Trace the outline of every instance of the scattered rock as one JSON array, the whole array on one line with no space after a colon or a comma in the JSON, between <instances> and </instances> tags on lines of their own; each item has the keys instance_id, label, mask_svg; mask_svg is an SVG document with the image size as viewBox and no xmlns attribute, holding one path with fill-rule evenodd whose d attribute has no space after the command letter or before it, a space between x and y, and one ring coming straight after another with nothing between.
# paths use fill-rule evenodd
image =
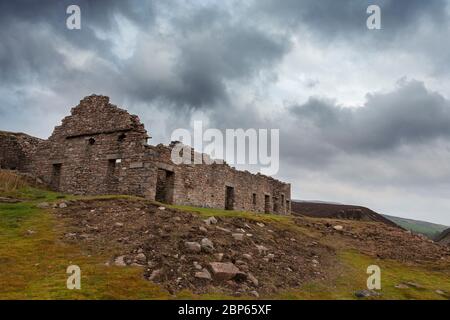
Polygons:
<instances>
[{"instance_id":1,"label":"scattered rock","mask_svg":"<svg viewBox=\"0 0 450 320\"><path fill-rule=\"evenodd\" d=\"M209 264L209 265L212 271L215 280L221 281L225 281L233 279L240 271L233 263L229 262L225 263L219 262L213 262Z\"/></svg>"},{"instance_id":2,"label":"scattered rock","mask_svg":"<svg viewBox=\"0 0 450 320\"><path fill-rule=\"evenodd\" d=\"M142 264L146 264L146 259L147 261L146 255L144 253L140 253L136 255L135 260L137 263Z\"/></svg>"},{"instance_id":3,"label":"scattered rock","mask_svg":"<svg viewBox=\"0 0 450 320\"><path fill-rule=\"evenodd\" d=\"M127 265L125 261L125 256L119 256L115 259L114 263L116 266L123 267Z\"/></svg>"},{"instance_id":4,"label":"scattered rock","mask_svg":"<svg viewBox=\"0 0 450 320\"><path fill-rule=\"evenodd\" d=\"M244 234L240 233L233 233L232 236L235 240L240 241L242 241L244 238Z\"/></svg>"},{"instance_id":5,"label":"scattered rock","mask_svg":"<svg viewBox=\"0 0 450 320\"><path fill-rule=\"evenodd\" d=\"M254 290L250 292L250 294L257 298L259 298L259 293L256 291Z\"/></svg>"},{"instance_id":6,"label":"scattered rock","mask_svg":"<svg viewBox=\"0 0 450 320\"><path fill-rule=\"evenodd\" d=\"M407 282L403 283L409 286L412 287L413 287L417 289L423 289L425 288L421 285L417 283L413 282Z\"/></svg>"},{"instance_id":7,"label":"scattered rock","mask_svg":"<svg viewBox=\"0 0 450 320\"><path fill-rule=\"evenodd\" d=\"M357 298L359 298L376 297L381 296L381 294L375 291L371 290L359 290L361 291L357 291L354 293Z\"/></svg>"},{"instance_id":8,"label":"scattered rock","mask_svg":"<svg viewBox=\"0 0 450 320\"><path fill-rule=\"evenodd\" d=\"M177 222L180 222L182 219L181 218L177 216L178 217L176 217L173 219Z\"/></svg>"},{"instance_id":9,"label":"scattered rock","mask_svg":"<svg viewBox=\"0 0 450 320\"><path fill-rule=\"evenodd\" d=\"M435 293L440 294L438 295L446 296L446 293L444 291L440 290L436 290Z\"/></svg>"},{"instance_id":10,"label":"scattered rock","mask_svg":"<svg viewBox=\"0 0 450 320\"><path fill-rule=\"evenodd\" d=\"M244 254L242 255L243 257L244 258L249 261L250 261L254 258L249 254Z\"/></svg>"},{"instance_id":11,"label":"scattered rock","mask_svg":"<svg viewBox=\"0 0 450 320\"><path fill-rule=\"evenodd\" d=\"M198 270L202 270L203 268L197 261L193 261L195 262L193 263L195 268Z\"/></svg>"},{"instance_id":12,"label":"scattered rock","mask_svg":"<svg viewBox=\"0 0 450 320\"><path fill-rule=\"evenodd\" d=\"M158 207L158 209L162 211L166 210L166 208L162 206Z\"/></svg>"},{"instance_id":13,"label":"scattered rock","mask_svg":"<svg viewBox=\"0 0 450 320\"><path fill-rule=\"evenodd\" d=\"M59 205L59 208L67 208L67 204L65 202L61 202Z\"/></svg>"},{"instance_id":14,"label":"scattered rock","mask_svg":"<svg viewBox=\"0 0 450 320\"><path fill-rule=\"evenodd\" d=\"M116 222L115 225L117 227L123 227L124 224L119 222Z\"/></svg>"},{"instance_id":15,"label":"scattered rock","mask_svg":"<svg viewBox=\"0 0 450 320\"><path fill-rule=\"evenodd\" d=\"M214 256L219 262L222 261L224 254L222 253L217 253L215 254L214 255Z\"/></svg>"},{"instance_id":16,"label":"scattered rock","mask_svg":"<svg viewBox=\"0 0 450 320\"><path fill-rule=\"evenodd\" d=\"M203 238L201 241L201 249L206 252L212 252L214 250L214 246L212 241L207 238Z\"/></svg>"},{"instance_id":17,"label":"scattered rock","mask_svg":"<svg viewBox=\"0 0 450 320\"><path fill-rule=\"evenodd\" d=\"M265 257L269 259L269 260L273 260L275 257L275 255L273 254L269 254Z\"/></svg>"},{"instance_id":18,"label":"scattered rock","mask_svg":"<svg viewBox=\"0 0 450 320\"><path fill-rule=\"evenodd\" d=\"M204 220L204 221L207 225L216 224L217 224L217 219L213 216L211 217L210 217Z\"/></svg>"},{"instance_id":19,"label":"scattered rock","mask_svg":"<svg viewBox=\"0 0 450 320\"><path fill-rule=\"evenodd\" d=\"M261 254L265 254L268 250L269 249L262 245L256 245L256 246L258 250L258 252L261 256Z\"/></svg>"},{"instance_id":20,"label":"scattered rock","mask_svg":"<svg viewBox=\"0 0 450 320\"><path fill-rule=\"evenodd\" d=\"M341 231L345 228L341 225L337 225L333 226L333 230L334 229L337 231Z\"/></svg>"},{"instance_id":21,"label":"scattered rock","mask_svg":"<svg viewBox=\"0 0 450 320\"><path fill-rule=\"evenodd\" d=\"M27 233L28 235L32 235L36 233L36 231L29 229L28 228Z\"/></svg>"},{"instance_id":22,"label":"scattered rock","mask_svg":"<svg viewBox=\"0 0 450 320\"><path fill-rule=\"evenodd\" d=\"M206 233L209 231L205 228L207 227L201 226L200 225L199 229L202 233Z\"/></svg>"},{"instance_id":23,"label":"scattered rock","mask_svg":"<svg viewBox=\"0 0 450 320\"><path fill-rule=\"evenodd\" d=\"M258 286L259 285L259 281L258 280L253 274L249 273L247 275L248 280L255 286Z\"/></svg>"},{"instance_id":24,"label":"scattered rock","mask_svg":"<svg viewBox=\"0 0 450 320\"><path fill-rule=\"evenodd\" d=\"M151 274L149 278L149 280L154 281L156 281L160 279L163 274L163 273L162 269L156 269L158 270L154 270Z\"/></svg>"},{"instance_id":25,"label":"scattered rock","mask_svg":"<svg viewBox=\"0 0 450 320\"><path fill-rule=\"evenodd\" d=\"M257 225L258 226L262 228L265 227L265 224L263 223L258 222L256 223Z\"/></svg>"},{"instance_id":26,"label":"scattered rock","mask_svg":"<svg viewBox=\"0 0 450 320\"><path fill-rule=\"evenodd\" d=\"M209 280L213 280L212 279L210 272L206 269L201 270L203 271L197 272L195 273L195 277L197 278Z\"/></svg>"},{"instance_id":27,"label":"scattered rock","mask_svg":"<svg viewBox=\"0 0 450 320\"><path fill-rule=\"evenodd\" d=\"M407 289L410 287L402 283L399 284L395 285L395 288L402 289Z\"/></svg>"},{"instance_id":28,"label":"scattered rock","mask_svg":"<svg viewBox=\"0 0 450 320\"><path fill-rule=\"evenodd\" d=\"M227 233L231 233L232 232L228 229L217 226L216 225L216 229Z\"/></svg>"},{"instance_id":29,"label":"scattered rock","mask_svg":"<svg viewBox=\"0 0 450 320\"><path fill-rule=\"evenodd\" d=\"M197 253L201 252L201 245L197 242L185 242L185 247L186 247L188 251L192 252Z\"/></svg>"}]
</instances>

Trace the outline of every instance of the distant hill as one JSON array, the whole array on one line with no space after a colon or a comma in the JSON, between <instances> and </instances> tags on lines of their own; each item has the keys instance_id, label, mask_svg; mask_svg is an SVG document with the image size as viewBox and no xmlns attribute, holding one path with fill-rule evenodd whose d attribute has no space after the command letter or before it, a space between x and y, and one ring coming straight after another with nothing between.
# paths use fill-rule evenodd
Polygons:
<instances>
[{"instance_id":1,"label":"distant hill","mask_svg":"<svg viewBox=\"0 0 450 320\"><path fill-rule=\"evenodd\" d=\"M445 230L435 238L435 241L440 243L450 245L450 228L449 228Z\"/></svg>"},{"instance_id":2,"label":"distant hill","mask_svg":"<svg viewBox=\"0 0 450 320\"><path fill-rule=\"evenodd\" d=\"M368 208L359 206L338 204L329 202L317 201L306 201L292 200L292 210L293 214L296 214L321 218L330 218L351 220L383 222L388 225L398 227L396 223L390 220Z\"/></svg>"},{"instance_id":3,"label":"distant hill","mask_svg":"<svg viewBox=\"0 0 450 320\"><path fill-rule=\"evenodd\" d=\"M399 225L404 228L413 232L422 234L432 239L434 239L438 236L445 230L449 227L447 226L416 220L386 215L383 216Z\"/></svg>"}]
</instances>

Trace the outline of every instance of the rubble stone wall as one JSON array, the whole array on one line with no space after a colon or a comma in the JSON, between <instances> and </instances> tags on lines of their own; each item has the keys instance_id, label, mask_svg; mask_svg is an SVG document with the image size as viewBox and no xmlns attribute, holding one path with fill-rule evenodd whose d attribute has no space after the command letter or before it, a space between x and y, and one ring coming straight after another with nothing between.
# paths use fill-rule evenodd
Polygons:
<instances>
[{"instance_id":1,"label":"rubble stone wall","mask_svg":"<svg viewBox=\"0 0 450 320\"><path fill-rule=\"evenodd\" d=\"M31 170L32 159L37 147L42 140L22 133L15 133L0 131L0 168L4 169L17 170L28 172Z\"/></svg>"}]
</instances>

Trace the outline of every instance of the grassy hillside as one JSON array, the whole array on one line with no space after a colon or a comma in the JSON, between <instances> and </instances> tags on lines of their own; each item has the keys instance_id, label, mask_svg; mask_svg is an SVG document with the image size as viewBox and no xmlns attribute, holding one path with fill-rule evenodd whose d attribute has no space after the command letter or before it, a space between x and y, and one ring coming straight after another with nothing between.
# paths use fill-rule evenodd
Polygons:
<instances>
[{"instance_id":1,"label":"grassy hillside","mask_svg":"<svg viewBox=\"0 0 450 320\"><path fill-rule=\"evenodd\" d=\"M137 267L118 267L104 264L111 257L109 252L94 254L89 253L81 242L66 243L63 239L67 228L55 214L52 209L41 209L36 206L43 201L50 203L63 200L92 199L97 197L82 198L63 195L14 183L14 187L0 192L0 197L12 196L23 201L15 203L0 203L0 299L200 299L231 299L236 298L216 292L198 294L185 290L172 294L161 286L145 279L142 274L142 269ZM370 299L446 299L446 295L436 293L437 289L450 293L450 269L433 266L403 264L400 262L387 259L380 260L339 244L337 239L331 243L336 246L336 264L330 272L330 276L325 279L303 283L301 287L296 287L281 290L277 293L260 297L274 299L355 299L354 292L365 288L367 276L366 269L368 265L377 264L382 268L382 296ZM314 236L317 242L322 241L322 236L314 231L297 225L294 217L285 217L270 215L257 215L249 213L186 207L176 207L180 210L200 215L201 217L214 216L224 219L246 219L250 222L264 222L268 227L285 229L303 235ZM66 285L67 276L66 267L72 264L80 265L82 272L82 290L67 290ZM403 282L412 282L419 283L420 287L397 288L396 285ZM96 198L109 200L126 199L126 196L108 196ZM255 299L243 295L243 299ZM144 201L133 197L133 201Z\"/></svg>"},{"instance_id":2,"label":"grassy hillside","mask_svg":"<svg viewBox=\"0 0 450 320\"><path fill-rule=\"evenodd\" d=\"M419 233L425 235L430 238L433 239L449 227L447 226L421 221L386 215L382 215L392 221L396 223L402 227L415 233Z\"/></svg>"}]
</instances>

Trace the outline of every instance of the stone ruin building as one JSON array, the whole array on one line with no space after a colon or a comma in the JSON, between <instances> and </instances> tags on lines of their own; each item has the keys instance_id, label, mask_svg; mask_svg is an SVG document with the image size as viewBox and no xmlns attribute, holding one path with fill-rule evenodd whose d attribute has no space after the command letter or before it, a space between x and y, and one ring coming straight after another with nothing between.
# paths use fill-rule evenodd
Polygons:
<instances>
[{"instance_id":1,"label":"stone ruin building","mask_svg":"<svg viewBox=\"0 0 450 320\"><path fill-rule=\"evenodd\" d=\"M289 214L291 210L291 186L270 177L245 171L239 171L226 164L187 164L175 165L171 160L171 153L174 143L168 146L160 144L156 146L147 144L149 137L146 130L138 117L109 103L109 97L94 95L83 98L78 105L71 110L71 115L64 118L61 125L56 127L51 135L46 141L21 133L0 132L0 167L30 173L39 178L55 190L71 194L93 195L106 194L123 194L139 196L170 204L249 211L264 213Z\"/></svg>"}]
</instances>

